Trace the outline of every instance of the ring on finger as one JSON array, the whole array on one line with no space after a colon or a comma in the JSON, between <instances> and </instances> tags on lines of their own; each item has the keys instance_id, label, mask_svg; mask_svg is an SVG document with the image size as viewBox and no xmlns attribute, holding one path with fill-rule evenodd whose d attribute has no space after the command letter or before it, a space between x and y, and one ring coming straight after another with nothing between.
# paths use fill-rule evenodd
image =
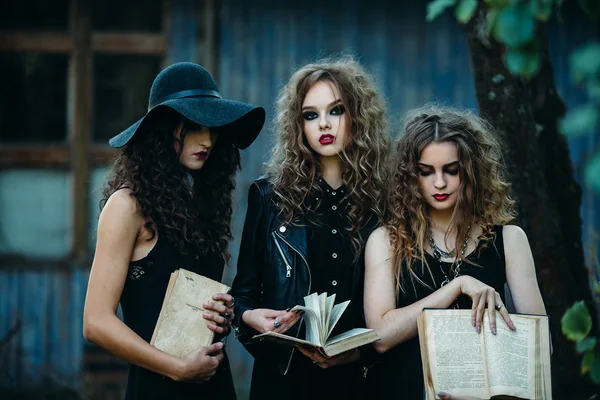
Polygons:
<instances>
[{"instance_id":1,"label":"ring on finger","mask_svg":"<svg viewBox=\"0 0 600 400\"><path fill-rule=\"evenodd\" d=\"M230 316L231 318L231 314L228 310L224 315L223 313L223 317L227 320L229 320Z\"/></svg>"},{"instance_id":2,"label":"ring on finger","mask_svg":"<svg viewBox=\"0 0 600 400\"><path fill-rule=\"evenodd\" d=\"M278 318L274 319L274 328L276 329L280 327L281 327L281 323L276 319Z\"/></svg>"},{"instance_id":3,"label":"ring on finger","mask_svg":"<svg viewBox=\"0 0 600 400\"><path fill-rule=\"evenodd\" d=\"M504 304L496 304L495 308L496 308L497 311L500 311L504 306Z\"/></svg>"}]
</instances>

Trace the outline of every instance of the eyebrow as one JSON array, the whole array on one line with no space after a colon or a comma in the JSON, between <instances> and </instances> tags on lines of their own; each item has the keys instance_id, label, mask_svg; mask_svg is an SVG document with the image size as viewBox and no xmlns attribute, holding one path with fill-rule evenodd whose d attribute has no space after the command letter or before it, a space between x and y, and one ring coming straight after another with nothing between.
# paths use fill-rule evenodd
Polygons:
<instances>
[{"instance_id":1,"label":"eyebrow","mask_svg":"<svg viewBox=\"0 0 600 400\"><path fill-rule=\"evenodd\" d=\"M338 104L340 104L342 103L341 99L337 99L327 105L328 108ZM317 107L315 106L310 106L310 105L302 108L302 111L304 111L307 109L313 109Z\"/></svg>"},{"instance_id":2,"label":"eyebrow","mask_svg":"<svg viewBox=\"0 0 600 400\"><path fill-rule=\"evenodd\" d=\"M459 162L458 160L447 164L444 164L443 167L444 168L450 167L458 164ZM432 168L432 169L435 168L431 165L430 165L423 163L419 162L418 165L423 167Z\"/></svg>"}]
</instances>

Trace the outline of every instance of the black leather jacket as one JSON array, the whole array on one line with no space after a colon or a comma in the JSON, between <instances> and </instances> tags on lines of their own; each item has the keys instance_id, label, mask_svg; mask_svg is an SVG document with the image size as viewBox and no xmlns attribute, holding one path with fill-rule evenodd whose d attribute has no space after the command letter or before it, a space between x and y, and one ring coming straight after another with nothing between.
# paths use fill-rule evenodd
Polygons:
<instances>
[{"instance_id":1,"label":"black leather jacket","mask_svg":"<svg viewBox=\"0 0 600 400\"><path fill-rule=\"evenodd\" d=\"M248 198L248 206L238 259L237 275L233 283L232 293L236 303L236 315L233 323L236 336L257 361L266 367L273 367L281 374L286 375L295 349L261 342L257 343L252 341L252 336L258 333L243 322L242 315L245 311L257 308L283 310L303 303L303 297L311 293L311 272L308 263L306 227L283 224L278 215L279 211L272 200L272 190L266 179L262 178L255 181L250 188ZM364 255L354 264L353 276L353 302L358 302L362 311L364 278ZM371 218L372 222L361 233L365 239L376 226L376 218ZM285 334L297 336L300 331L302 323L298 323Z\"/></svg>"}]
</instances>

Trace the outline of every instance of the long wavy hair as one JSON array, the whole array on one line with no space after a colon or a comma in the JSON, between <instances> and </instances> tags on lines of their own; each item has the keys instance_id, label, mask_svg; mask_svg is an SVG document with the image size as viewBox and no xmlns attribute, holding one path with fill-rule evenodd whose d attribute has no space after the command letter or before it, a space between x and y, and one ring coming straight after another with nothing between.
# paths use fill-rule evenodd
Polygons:
<instances>
[{"instance_id":1,"label":"long wavy hair","mask_svg":"<svg viewBox=\"0 0 600 400\"><path fill-rule=\"evenodd\" d=\"M286 223L301 225L304 221L318 223L318 217L313 211L318 208L320 201L315 199L313 193L319 193L318 179L321 169L319 158L309 145L303 132L302 105L308 90L319 81L331 82L339 90L341 101L349 117L350 125L349 143L340 155L342 162L342 180L347 189L347 216L349 223L347 232L357 255L364 244L360 232L372 215L380 219L384 216L385 168L390 150L389 131L386 104L373 79L361 65L349 55L340 58L328 59L302 67L293 74L280 93L277 104L276 131L276 144L270 161L267 165L267 176L273 186L276 202Z\"/></svg>"},{"instance_id":2,"label":"long wavy hair","mask_svg":"<svg viewBox=\"0 0 600 400\"><path fill-rule=\"evenodd\" d=\"M455 248L460 250L467 239L471 228L479 226L483 233L477 238L481 241L480 252L494 236L493 226L505 224L516 217L515 202L511 197L506 168L502 160L503 146L489 123L468 111L434 105L430 105L410 111L406 116L403 134L398 141L390 172L391 176L387 213L384 225L390 234L396 289L404 293L408 275L414 287L415 281L427 286L415 272L415 266L421 262L423 275L427 272L433 281L433 276L425 257L425 250L431 223L428 213L428 206L420 190L418 162L425 147L434 142L451 142L457 145L458 151L460 184L458 198L451 218L450 227L446 233L446 239L452 233L456 234ZM458 259L468 262L459 252Z\"/></svg>"},{"instance_id":3,"label":"long wavy hair","mask_svg":"<svg viewBox=\"0 0 600 400\"><path fill-rule=\"evenodd\" d=\"M190 248L204 255L211 255L220 259L225 263L229 258L227 246L232 237L230 225L232 210L232 192L235 186L235 174L240 167L240 152L225 135L218 135L218 139L208 159L202 169L195 171L186 168L178 161L190 122L172 109L162 108L149 115L141 128L145 132L139 132L131 142L115 155L99 207L102 210L110 196L119 188L127 187L135 198L139 209L147 221L146 226L152 234L152 238L158 233L181 251L186 253ZM183 127L179 140L175 136L175 132L182 123ZM175 149L176 141L180 142L179 153Z\"/></svg>"}]
</instances>

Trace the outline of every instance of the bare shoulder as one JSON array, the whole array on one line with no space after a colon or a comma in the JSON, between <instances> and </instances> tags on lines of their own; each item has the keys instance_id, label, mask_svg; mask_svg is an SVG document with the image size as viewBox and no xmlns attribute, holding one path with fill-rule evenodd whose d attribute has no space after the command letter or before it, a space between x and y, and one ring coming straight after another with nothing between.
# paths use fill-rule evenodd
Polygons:
<instances>
[{"instance_id":1,"label":"bare shoulder","mask_svg":"<svg viewBox=\"0 0 600 400\"><path fill-rule=\"evenodd\" d=\"M390 260L392 255L392 250L389 230L385 227L380 227L372 232L367 241L365 249L365 263L366 267L383 264L387 264L388 260Z\"/></svg>"},{"instance_id":2,"label":"bare shoulder","mask_svg":"<svg viewBox=\"0 0 600 400\"><path fill-rule=\"evenodd\" d=\"M143 220L143 216L138 206L138 202L137 201L129 189L122 189L114 192L108 199L101 213L101 218L112 217L125 218L123 219L134 220L139 219Z\"/></svg>"},{"instance_id":3,"label":"bare shoulder","mask_svg":"<svg viewBox=\"0 0 600 400\"><path fill-rule=\"evenodd\" d=\"M388 228L384 226L381 226L374 230L369 237L367 241L367 245L369 245L369 243L376 244L388 244L389 246L390 240L390 233Z\"/></svg>"},{"instance_id":4,"label":"bare shoulder","mask_svg":"<svg viewBox=\"0 0 600 400\"><path fill-rule=\"evenodd\" d=\"M526 234L520 226L514 225L505 225L503 228L503 234L505 247L511 248L518 247L528 244L528 239Z\"/></svg>"}]
</instances>

